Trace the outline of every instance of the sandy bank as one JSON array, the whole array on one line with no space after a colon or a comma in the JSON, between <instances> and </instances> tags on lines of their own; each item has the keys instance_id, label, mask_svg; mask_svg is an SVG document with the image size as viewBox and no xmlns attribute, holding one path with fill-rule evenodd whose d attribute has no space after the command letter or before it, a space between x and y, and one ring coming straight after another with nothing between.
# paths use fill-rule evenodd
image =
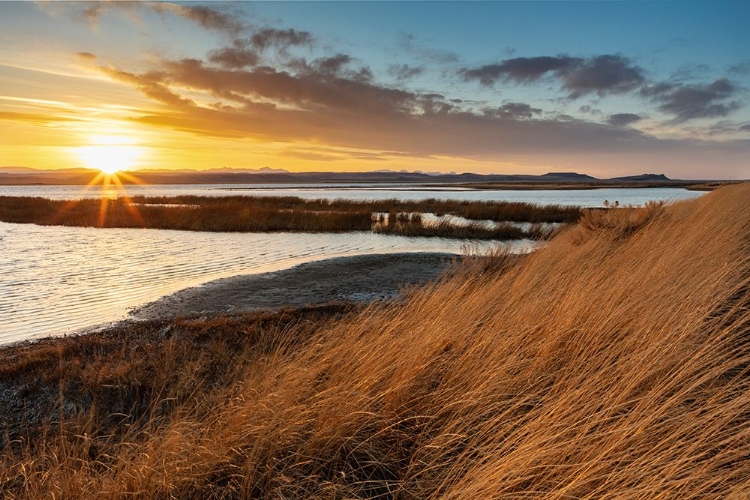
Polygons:
<instances>
[{"instance_id":1,"label":"sandy bank","mask_svg":"<svg viewBox=\"0 0 750 500\"><path fill-rule=\"evenodd\" d=\"M302 306L337 301L370 301L395 297L401 288L414 284L421 284L439 277L453 262L455 255L439 253L401 253L378 255L364 255L323 260L303 264L281 271L232 277L218 280L196 287L185 289L138 308L130 315L135 320L164 319L179 316L199 314L237 313Z\"/></svg>"}]
</instances>

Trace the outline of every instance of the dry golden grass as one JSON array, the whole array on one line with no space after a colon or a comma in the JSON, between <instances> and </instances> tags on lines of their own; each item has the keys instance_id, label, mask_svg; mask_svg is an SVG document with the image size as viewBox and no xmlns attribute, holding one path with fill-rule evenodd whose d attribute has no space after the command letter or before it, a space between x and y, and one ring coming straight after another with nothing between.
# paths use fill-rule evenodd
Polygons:
<instances>
[{"instance_id":1,"label":"dry golden grass","mask_svg":"<svg viewBox=\"0 0 750 500\"><path fill-rule=\"evenodd\" d=\"M46 435L5 449L2 493L8 498L354 498L747 498L750 494L750 184L723 188L694 201L585 214L581 224L557 236L547 247L521 259L498 256L473 263L435 286L414 293L404 305L371 306L354 317L272 329L273 342L250 342L232 352L201 351L207 359L193 355L195 365L205 366L212 355L237 361L214 378L222 384L199 384L168 410L129 416L134 424L124 433L102 423L101 410L82 409ZM180 366L186 377L203 372ZM151 408L170 403L154 397ZM175 335L190 326L174 324Z\"/></svg>"},{"instance_id":2,"label":"dry golden grass","mask_svg":"<svg viewBox=\"0 0 750 500\"><path fill-rule=\"evenodd\" d=\"M582 209L574 206L540 205L519 202L457 201L429 199L420 201L401 201L394 199L377 201L307 200L296 197L261 197L243 196L221 197L184 196L172 197L123 197L116 199L51 200L42 198L0 196L0 222L89 227L144 228L198 231L253 232L286 231L323 232L367 231L414 236L438 236L451 238L496 239L548 238L552 232L539 223L574 223L581 215ZM506 222L495 229L488 229L479 224L456 226L446 222L438 225L425 225L420 218L414 218L421 213L452 214L472 219ZM390 212L399 217L409 219L409 225L373 224L378 212ZM516 227L510 222L531 222L535 225L527 231Z\"/></svg>"}]
</instances>

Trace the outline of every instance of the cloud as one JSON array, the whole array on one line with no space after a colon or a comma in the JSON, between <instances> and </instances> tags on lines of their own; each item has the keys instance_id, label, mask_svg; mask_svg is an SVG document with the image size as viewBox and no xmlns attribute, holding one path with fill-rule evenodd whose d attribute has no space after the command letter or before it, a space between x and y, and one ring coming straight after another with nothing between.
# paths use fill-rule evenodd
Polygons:
<instances>
[{"instance_id":1,"label":"cloud","mask_svg":"<svg viewBox=\"0 0 750 500\"><path fill-rule=\"evenodd\" d=\"M334 161L356 160L375 161L384 161L393 156L400 156L396 153L388 152L377 152L328 148L321 146L314 148L288 148L278 153L283 156L307 160L327 162Z\"/></svg>"},{"instance_id":2,"label":"cloud","mask_svg":"<svg viewBox=\"0 0 750 500\"><path fill-rule=\"evenodd\" d=\"M709 66L705 64L687 64L682 66L670 75L670 80L673 82L680 82L698 79L709 73L711 70Z\"/></svg>"},{"instance_id":3,"label":"cloud","mask_svg":"<svg viewBox=\"0 0 750 500\"><path fill-rule=\"evenodd\" d=\"M415 108L417 113L423 116L438 115L443 115L461 110L454 103L448 102L444 96L439 94L432 93L430 94L422 94L414 97L417 104Z\"/></svg>"},{"instance_id":4,"label":"cloud","mask_svg":"<svg viewBox=\"0 0 750 500\"><path fill-rule=\"evenodd\" d=\"M417 77L424 73L425 70L423 66L414 66L407 64L393 64L388 66L387 71L389 75L395 78L400 82L404 82Z\"/></svg>"},{"instance_id":5,"label":"cloud","mask_svg":"<svg viewBox=\"0 0 750 500\"><path fill-rule=\"evenodd\" d=\"M571 92L571 97L578 97L587 93L610 94L622 94L633 90L645 82L645 78L642 69L636 66L627 58L617 55L603 55L595 57L562 72L558 75L563 80L563 87Z\"/></svg>"},{"instance_id":6,"label":"cloud","mask_svg":"<svg viewBox=\"0 0 750 500\"><path fill-rule=\"evenodd\" d=\"M459 55L454 52L426 47L418 43L413 35L409 34L402 34L399 43L399 47L404 51L416 57L420 60L427 63L450 64L456 63L460 61Z\"/></svg>"},{"instance_id":7,"label":"cloud","mask_svg":"<svg viewBox=\"0 0 750 500\"><path fill-rule=\"evenodd\" d=\"M262 104L274 107L292 107L302 110L318 112L325 109L351 113L368 112L378 114L405 112L418 104L417 96L411 92L374 85L361 76L367 71L344 71L351 57L340 55L315 61L311 64L302 66L297 74L261 66L248 70L227 71L221 68L211 67L196 59L184 59L176 61L164 61L158 71L135 74L102 66L102 71L114 78L132 85L145 94L166 104L185 105L190 103L179 95L179 89L186 89L241 104L246 107L256 107Z\"/></svg>"},{"instance_id":8,"label":"cloud","mask_svg":"<svg viewBox=\"0 0 750 500\"><path fill-rule=\"evenodd\" d=\"M632 113L616 113L618 114L613 114L608 117L607 123L614 126L627 126L631 124L639 121L643 119L640 115Z\"/></svg>"},{"instance_id":9,"label":"cloud","mask_svg":"<svg viewBox=\"0 0 750 500\"><path fill-rule=\"evenodd\" d=\"M81 61L86 63L90 63L96 60L97 56L94 54L90 52L78 52L74 55Z\"/></svg>"},{"instance_id":10,"label":"cloud","mask_svg":"<svg viewBox=\"0 0 750 500\"><path fill-rule=\"evenodd\" d=\"M169 3L147 3L147 7L160 14L170 13L178 16L190 21L207 30L221 32L233 35L240 33L246 26L234 16L211 7L200 5L181 5Z\"/></svg>"},{"instance_id":11,"label":"cloud","mask_svg":"<svg viewBox=\"0 0 750 500\"><path fill-rule=\"evenodd\" d=\"M226 47L210 51L208 55L211 63L230 69L239 69L254 66L258 64L260 60L260 55L254 50L248 48L239 43L232 47Z\"/></svg>"},{"instance_id":12,"label":"cloud","mask_svg":"<svg viewBox=\"0 0 750 500\"><path fill-rule=\"evenodd\" d=\"M251 36L249 41L252 46L259 51L263 51L269 48L274 47L280 50L285 50L293 46L302 46L313 47L315 40L311 33L304 31L300 31L293 29L285 29L265 28L258 31Z\"/></svg>"},{"instance_id":13,"label":"cloud","mask_svg":"<svg viewBox=\"0 0 750 500\"><path fill-rule=\"evenodd\" d=\"M583 60L565 56L551 57L543 56L529 58L523 57L508 59L500 63L486 65L473 69L465 68L459 71L465 81L478 80L483 86L492 86L498 81L525 83L536 81L549 72L562 71L579 63Z\"/></svg>"},{"instance_id":14,"label":"cloud","mask_svg":"<svg viewBox=\"0 0 750 500\"><path fill-rule=\"evenodd\" d=\"M195 106L194 101L180 96L177 92L173 91L159 80L163 77L163 73L158 73L152 72L142 75L127 72L108 66L100 66L99 70L116 80L128 83L148 97L162 103L176 107Z\"/></svg>"},{"instance_id":15,"label":"cloud","mask_svg":"<svg viewBox=\"0 0 750 500\"><path fill-rule=\"evenodd\" d=\"M459 72L464 81L477 81L484 86L492 86L499 81L526 84L535 82L548 75L559 80L563 89L568 90L570 98L577 98L586 94L595 93L600 95L625 93L633 90L645 82L645 78L642 69L634 65L630 59L619 55L600 55L587 59L561 55L557 56L522 57L505 60L499 63L486 65L475 68L463 68Z\"/></svg>"},{"instance_id":16,"label":"cloud","mask_svg":"<svg viewBox=\"0 0 750 500\"><path fill-rule=\"evenodd\" d=\"M136 23L140 21L139 13L151 10L161 15L171 14L192 22L206 30L219 32L235 36L247 28L238 16L215 8L203 5L188 5L163 2L107 0L85 2L36 2L39 7L54 16L64 11L77 20L84 20L93 30L98 30L98 24L103 15L114 11L123 13Z\"/></svg>"},{"instance_id":17,"label":"cloud","mask_svg":"<svg viewBox=\"0 0 750 500\"><path fill-rule=\"evenodd\" d=\"M518 120L523 119L531 119L534 114L541 114L542 110L539 108L534 108L525 103L509 102L497 108L485 108L483 111L485 115L497 118Z\"/></svg>"},{"instance_id":18,"label":"cloud","mask_svg":"<svg viewBox=\"0 0 750 500\"><path fill-rule=\"evenodd\" d=\"M424 158L442 156L478 160L509 161L523 157L548 158L554 163L560 158L587 155L601 158L647 152L686 154L696 141L661 140L624 124L633 123L636 115L621 114L608 117L619 127L563 115L544 114L542 109L523 102L504 102L499 106L383 84L374 79L371 70L350 54L340 53L309 60L302 58L269 60L267 52L305 41L289 30L276 30L253 42L252 33L235 38L230 46L211 51L205 59L166 59L138 71L125 67L97 65L102 73L137 90L163 106L130 118L136 122L209 136L316 145L309 149L291 148L287 156L325 161L338 159L383 159L383 154ZM642 72L629 60L620 56L599 56L586 59L560 56L547 58L516 58L501 62L487 78L497 81L531 82L550 76L570 93L619 93L643 80ZM408 77L424 67L405 64L388 67L392 75ZM661 99L679 86L662 87ZM479 80L479 74L465 77ZM738 151L745 147L733 145Z\"/></svg>"},{"instance_id":19,"label":"cloud","mask_svg":"<svg viewBox=\"0 0 750 500\"><path fill-rule=\"evenodd\" d=\"M652 84L643 88L639 94L659 104L658 109L666 113L675 115L674 122L679 123L695 119L723 117L728 115L740 107L739 101L729 101L739 90L725 78L720 78L709 84L699 85L701 84L692 85L665 83Z\"/></svg>"},{"instance_id":20,"label":"cloud","mask_svg":"<svg viewBox=\"0 0 750 500\"><path fill-rule=\"evenodd\" d=\"M213 136L262 138L277 141L310 141L332 147L391 152L397 154L424 157L434 155L461 156L472 158L500 157L509 154L526 154L530 151L575 152L586 150L605 152L627 151L634 147L654 147L659 141L633 129L617 128L567 117L530 119L541 114L541 110L525 103L507 102L497 108L473 112L469 104L458 102L439 94L425 94L387 87L355 78L349 68L353 58L340 54L311 62L293 73L263 66L231 71L206 65L202 60L188 59L162 62L157 69L139 74L110 67L99 67L104 73L137 89L149 97L167 106L166 111L138 117L137 121ZM212 106L200 106L186 95L215 99Z\"/></svg>"},{"instance_id":21,"label":"cloud","mask_svg":"<svg viewBox=\"0 0 750 500\"><path fill-rule=\"evenodd\" d=\"M364 66L354 69L350 66L357 60L346 54L337 54L333 56L318 58L308 63L305 59L297 59L293 60L286 65L291 69L301 75L307 75L314 78L325 79L330 79L351 80L363 83L369 82L375 77L369 67Z\"/></svg>"},{"instance_id":22,"label":"cloud","mask_svg":"<svg viewBox=\"0 0 750 500\"><path fill-rule=\"evenodd\" d=\"M78 22L82 21L86 23L92 30L97 31L99 27L99 21L106 13L117 10L124 13L133 19L137 16L137 12L142 6L140 2L127 2L112 0L99 0L101 1L79 2L61 2L39 1L34 2L38 8L52 16L56 17L61 15L65 15Z\"/></svg>"},{"instance_id":23,"label":"cloud","mask_svg":"<svg viewBox=\"0 0 750 500\"><path fill-rule=\"evenodd\" d=\"M317 161L324 162L339 161L347 159L347 157L337 154L330 154L326 152L304 149L288 149L278 153L282 156L306 160L307 161Z\"/></svg>"},{"instance_id":24,"label":"cloud","mask_svg":"<svg viewBox=\"0 0 750 500\"><path fill-rule=\"evenodd\" d=\"M731 135L750 131L750 123L738 123L726 120L722 120L713 124L709 127L707 132L702 132L712 135Z\"/></svg>"},{"instance_id":25,"label":"cloud","mask_svg":"<svg viewBox=\"0 0 750 500\"><path fill-rule=\"evenodd\" d=\"M727 69L730 74L743 75L750 74L750 60L746 60L731 66Z\"/></svg>"},{"instance_id":26,"label":"cloud","mask_svg":"<svg viewBox=\"0 0 750 500\"><path fill-rule=\"evenodd\" d=\"M105 10L109 9L109 7L106 3L102 2L92 2L86 4L81 14L84 20L88 23L90 27L95 28L97 27L99 18Z\"/></svg>"},{"instance_id":27,"label":"cloud","mask_svg":"<svg viewBox=\"0 0 750 500\"><path fill-rule=\"evenodd\" d=\"M704 140L679 140L659 139L632 128L618 127L570 118L515 119L472 112L470 108L446 107L444 112L431 112L426 106L452 105L451 100L381 87L373 84L337 79L319 81L309 75L295 75L271 69L233 72L235 79L223 74L201 73L208 68L197 67L194 75L180 75L171 67L157 81L176 94L179 88L188 88L193 93L217 95L233 93L247 100L244 104L213 109L178 101L164 110L131 117L135 122L208 136L292 143L311 143L317 145L306 152L298 151L290 156L312 159L317 147L357 149L363 153L348 158L364 157L366 152L424 159L440 157L461 158L465 160L559 165L566 164L588 168L601 162L629 164L636 160L645 168L662 166L667 162L681 162L683 170L690 164L697 172L705 162L720 158L725 169L740 172L750 151L750 141L729 141L718 144ZM154 95L154 87L135 80L131 83ZM318 153L332 155L329 150Z\"/></svg>"},{"instance_id":28,"label":"cloud","mask_svg":"<svg viewBox=\"0 0 750 500\"><path fill-rule=\"evenodd\" d=\"M586 114L590 114L593 116L601 115L602 111L601 110L590 105L584 105L579 108L579 111Z\"/></svg>"},{"instance_id":29,"label":"cloud","mask_svg":"<svg viewBox=\"0 0 750 500\"><path fill-rule=\"evenodd\" d=\"M297 46L305 46L312 47L315 42L314 37L309 32L292 29L263 28L257 31L248 38L236 38L230 46L210 51L208 55L211 63L230 69L239 69L258 65L261 61L262 53L272 48L276 49L277 54L287 56L289 48Z\"/></svg>"},{"instance_id":30,"label":"cloud","mask_svg":"<svg viewBox=\"0 0 750 500\"><path fill-rule=\"evenodd\" d=\"M0 120L5 120L32 123L38 125L53 125L57 123L76 122L82 121L81 119L73 117L67 116L37 113L16 112L4 111L0 111Z\"/></svg>"},{"instance_id":31,"label":"cloud","mask_svg":"<svg viewBox=\"0 0 750 500\"><path fill-rule=\"evenodd\" d=\"M325 58L320 58L313 61L312 66L316 71L326 75L337 75L341 73L343 68L354 60L351 56L344 54L338 54L333 56Z\"/></svg>"}]
</instances>

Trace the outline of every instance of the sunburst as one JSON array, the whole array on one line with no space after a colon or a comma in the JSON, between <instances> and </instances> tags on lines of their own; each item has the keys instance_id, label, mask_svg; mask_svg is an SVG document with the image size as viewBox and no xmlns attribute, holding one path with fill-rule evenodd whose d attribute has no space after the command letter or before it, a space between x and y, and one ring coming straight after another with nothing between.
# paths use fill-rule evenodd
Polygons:
<instances>
[{"instance_id":1,"label":"sunburst","mask_svg":"<svg viewBox=\"0 0 750 500\"><path fill-rule=\"evenodd\" d=\"M128 184L143 184L131 171L139 166L146 156L148 148L139 145L132 133L115 133L93 135L89 136L88 144L75 147L72 151L86 167L97 171L96 175L83 188L80 194L81 198L92 198L86 193L97 188L102 192L98 195L99 201L98 227L104 227L106 222L108 210L111 202L120 202L138 224L145 226L142 217L127 191L123 181ZM80 200L72 200L63 207L59 215L61 217L80 202Z\"/></svg>"},{"instance_id":2,"label":"sunburst","mask_svg":"<svg viewBox=\"0 0 750 500\"><path fill-rule=\"evenodd\" d=\"M100 199L100 205L98 223L98 227L104 227L106 221L107 211L111 201L121 201L129 213L141 226L146 226L136 205L128 194L121 177L132 183L138 184L142 183L134 176L126 172L120 172L108 173L101 171L86 187L90 187L102 185L102 195Z\"/></svg>"},{"instance_id":3,"label":"sunburst","mask_svg":"<svg viewBox=\"0 0 750 500\"><path fill-rule=\"evenodd\" d=\"M131 170L135 168L144 155L144 148L135 144L132 139L126 136L114 135L95 135L90 138L90 144L76 147L76 154L87 167L109 174L124 170Z\"/></svg>"}]
</instances>

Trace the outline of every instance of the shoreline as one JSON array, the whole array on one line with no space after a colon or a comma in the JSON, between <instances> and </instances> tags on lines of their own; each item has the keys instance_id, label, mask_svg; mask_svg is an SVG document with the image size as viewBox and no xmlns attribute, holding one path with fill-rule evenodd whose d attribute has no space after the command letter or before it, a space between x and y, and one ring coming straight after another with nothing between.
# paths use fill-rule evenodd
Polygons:
<instances>
[{"instance_id":1,"label":"shoreline","mask_svg":"<svg viewBox=\"0 0 750 500\"><path fill-rule=\"evenodd\" d=\"M127 328L135 324L147 322L169 322L181 317L207 320L219 317L265 312L274 313L287 309L295 310L332 304L368 304L373 302L396 299L401 291L412 286L420 286L439 279L447 273L456 261L463 257L459 254L432 252L399 252L401 253L365 254L328 258L302 263L280 270L237 275L213 280L199 285L185 288L133 308L124 318L88 326L63 335L52 335L14 340L0 344L0 351L49 343L66 339L99 334Z\"/></svg>"},{"instance_id":2,"label":"shoreline","mask_svg":"<svg viewBox=\"0 0 750 500\"><path fill-rule=\"evenodd\" d=\"M201 285L180 290L134 309L123 322L173 319L182 316L209 316L279 310L285 308L297 308L334 302L366 303L396 298L401 290L410 286L418 286L437 279L443 275L460 256L448 253L396 253L392 254L368 254L326 259L299 264L287 269L263 273L239 275L207 282Z\"/></svg>"}]
</instances>

